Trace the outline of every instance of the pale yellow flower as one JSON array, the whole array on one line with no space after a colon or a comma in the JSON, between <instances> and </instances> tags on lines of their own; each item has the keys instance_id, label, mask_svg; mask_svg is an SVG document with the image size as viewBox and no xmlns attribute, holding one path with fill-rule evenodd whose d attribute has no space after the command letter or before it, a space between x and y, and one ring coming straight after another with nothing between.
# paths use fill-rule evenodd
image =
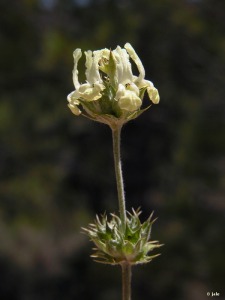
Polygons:
<instances>
[{"instance_id":1,"label":"pale yellow flower","mask_svg":"<svg viewBox=\"0 0 225 300\"><path fill-rule=\"evenodd\" d=\"M78 68L78 63L82 55L81 49L76 49L73 54L74 58L73 81L75 88L73 92L69 94L67 98L69 103L68 105L72 112L76 115L82 114L92 119L109 124L111 119L117 119L124 123L138 116L144 110L141 110L143 95L146 90L151 102L156 104L160 101L158 91L151 81L145 79L145 69L140 59L131 45L127 42L122 49L119 45L112 51L106 48L100 50L94 51L89 50L85 52L86 61L85 65L86 69L85 73L86 79L86 83L80 83L78 77L79 73ZM133 74L131 60L136 64L139 75L137 76Z\"/></svg>"}]
</instances>

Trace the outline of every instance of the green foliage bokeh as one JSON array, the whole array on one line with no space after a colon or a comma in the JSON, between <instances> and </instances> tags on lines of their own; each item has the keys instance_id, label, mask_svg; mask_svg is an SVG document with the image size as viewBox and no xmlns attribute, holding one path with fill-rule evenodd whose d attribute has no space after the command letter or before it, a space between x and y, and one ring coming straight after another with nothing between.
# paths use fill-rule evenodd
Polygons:
<instances>
[{"instance_id":1,"label":"green foliage bokeh","mask_svg":"<svg viewBox=\"0 0 225 300\"><path fill-rule=\"evenodd\" d=\"M0 244L0 299L28 300L120 299L120 269L96 264L90 260L91 246L86 237L80 234L80 227L88 225L96 213L117 212L117 205L110 131L107 127L72 115L67 106L66 96L73 90L72 77L73 60L72 53L75 48L89 49L112 48L129 42L134 46L146 69L146 78L153 81L160 93L161 102L124 127L122 139L122 151L127 203L129 209L141 206L144 218L154 210L158 220L153 226L152 237L165 245L161 250L162 256L145 266L134 268L133 279L133 299L166 299L205 300L208 292L220 292L220 299L224 299L225 240L224 236L225 220L225 45L225 2L209 0L160 0L156 1L140 0L98 0L94 1L58 0L18 0L13 3L3 0L0 4L0 43L1 47L0 64ZM84 69L80 76L84 81Z\"/></svg>"}]
</instances>

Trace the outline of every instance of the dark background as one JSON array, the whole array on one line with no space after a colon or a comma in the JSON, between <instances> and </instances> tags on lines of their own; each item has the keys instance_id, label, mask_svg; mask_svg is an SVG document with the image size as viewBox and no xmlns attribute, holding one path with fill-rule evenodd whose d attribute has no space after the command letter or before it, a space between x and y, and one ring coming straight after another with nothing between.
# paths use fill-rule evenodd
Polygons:
<instances>
[{"instance_id":1,"label":"dark background","mask_svg":"<svg viewBox=\"0 0 225 300\"><path fill-rule=\"evenodd\" d=\"M124 127L122 139L123 165L128 209L142 207L144 219L154 210L158 220L153 226L152 237L165 245L160 251L162 255L147 265L135 267L133 273L133 299L176 300L208 300L207 292L217 292L221 294L213 299L225 299L225 138L225 1L219 0L133 0L84 0L27 0L7 1L1 0L0 5L0 196L0 300L59 300L88 299L108 300L121 299L120 268L97 264L89 257L92 246L87 237L80 233L80 228L92 221L96 213L117 212L117 204L110 129L105 126L71 114L67 106L66 96L74 89L72 81L73 58L72 53L75 48L90 49L112 48L129 42L134 46L146 69L146 78L153 81L160 93L161 102Z\"/></svg>"}]
</instances>

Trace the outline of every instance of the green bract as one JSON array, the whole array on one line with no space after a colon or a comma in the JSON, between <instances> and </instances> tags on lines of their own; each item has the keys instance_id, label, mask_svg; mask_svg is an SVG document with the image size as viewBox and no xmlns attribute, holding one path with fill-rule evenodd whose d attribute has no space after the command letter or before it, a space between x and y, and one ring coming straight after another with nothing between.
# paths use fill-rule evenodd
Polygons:
<instances>
[{"instance_id":1,"label":"green bract","mask_svg":"<svg viewBox=\"0 0 225 300\"><path fill-rule=\"evenodd\" d=\"M149 252L161 246L157 241L150 241L151 228L153 223L156 220L152 220L152 215L142 224L138 216L142 213L139 210L135 211L127 214L126 223L126 229L123 230L121 221L119 217L111 213L111 220L108 221L107 215L103 215L100 220L98 216L97 216L94 224L89 224L89 228L83 228L84 231L94 243L97 248L94 248L95 252L92 256L96 261L103 263L115 265L116 264L121 264L126 262L132 265L135 264L142 264L150 261L159 254L149 256Z\"/></svg>"},{"instance_id":2,"label":"green bract","mask_svg":"<svg viewBox=\"0 0 225 300\"><path fill-rule=\"evenodd\" d=\"M156 104L160 101L158 91L154 86L152 82L144 79L145 75L145 71L141 61L130 44L126 43L123 50L119 45L115 50L104 49L95 51L88 51L84 52L86 57L86 82L81 84L78 79L78 62L82 55L81 49L76 49L73 54L74 59L73 82L76 90L69 94L67 98L69 103L68 106L75 115L83 115L94 120L110 125L119 123L123 124L130 120L135 118L146 109L141 109L144 94L146 90L152 103ZM139 76L133 75L130 59L135 63L139 72Z\"/></svg>"}]
</instances>

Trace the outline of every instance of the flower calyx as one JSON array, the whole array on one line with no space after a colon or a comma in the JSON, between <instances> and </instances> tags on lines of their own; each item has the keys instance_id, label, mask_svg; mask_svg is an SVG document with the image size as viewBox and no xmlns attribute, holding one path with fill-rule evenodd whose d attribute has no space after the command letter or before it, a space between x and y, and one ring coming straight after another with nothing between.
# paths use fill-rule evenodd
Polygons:
<instances>
[{"instance_id":1,"label":"flower calyx","mask_svg":"<svg viewBox=\"0 0 225 300\"><path fill-rule=\"evenodd\" d=\"M133 209L132 213L127 213L126 228L124 232L122 225L121 220L116 214L111 214L111 218L109 221L106 215L103 215L100 219L97 215L94 224L89 224L89 228L83 228L84 233L88 235L91 241L95 244L94 253L91 257L96 261L102 263L114 265L119 264L127 263L131 265L147 263L161 254L149 255L149 252L161 246L157 241L151 241L150 237L152 225L155 220L152 220L152 215L142 224L139 217L141 213L140 209L136 211Z\"/></svg>"}]
</instances>

